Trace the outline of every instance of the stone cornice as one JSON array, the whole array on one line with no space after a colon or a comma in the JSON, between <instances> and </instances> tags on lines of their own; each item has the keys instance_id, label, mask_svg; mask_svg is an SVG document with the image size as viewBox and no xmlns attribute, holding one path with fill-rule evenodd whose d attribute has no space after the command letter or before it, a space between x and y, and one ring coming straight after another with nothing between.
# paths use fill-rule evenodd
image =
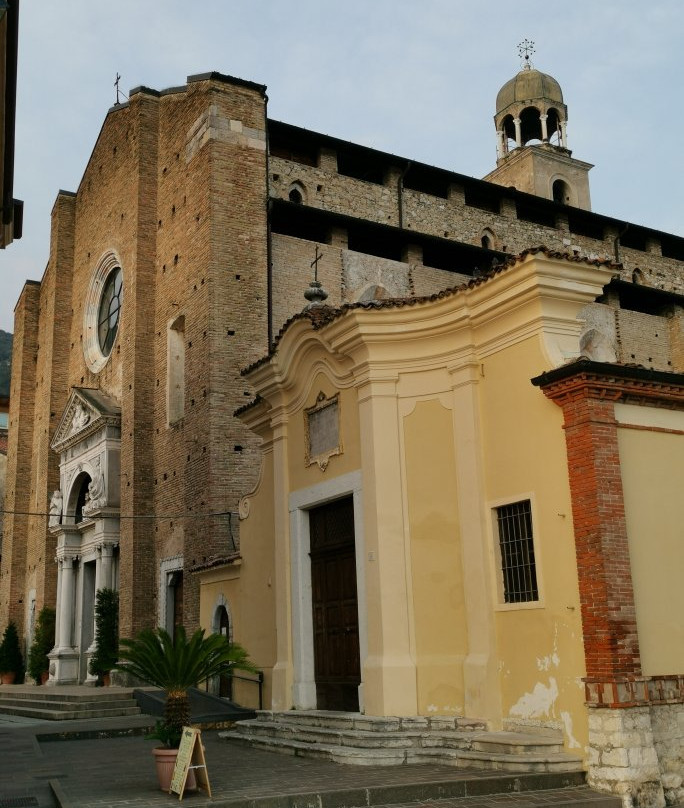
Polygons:
<instances>
[{"instance_id":1,"label":"stone cornice","mask_svg":"<svg viewBox=\"0 0 684 808\"><path fill-rule=\"evenodd\" d=\"M534 385L541 388L546 396L561 406L565 401L579 397L586 397L663 407L674 409L684 409L684 374L649 370L643 367L596 362L586 359L581 359L540 375L531 380Z\"/></svg>"},{"instance_id":2,"label":"stone cornice","mask_svg":"<svg viewBox=\"0 0 684 808\"><path fill-rule=\"evenodd\" d=\"M98 390L92 390L84 388L74 388L65 407L64 411L51 443L51 447L55 452L60 453L79 443L88 437L99 432L109 426L119 429L121 418L120 408L110 397Z\"/></svg>"},{"instance_id":3,"label":"stone cornice","mask_svg":"<svg viewBox=\"0 0 684 808\"><path fill-rule=\"evenodd\" d=\"M79 443L86 438L100 431L103 427L112 426L118 428L120 425L120 416L104 415L100 415L88 424L87 427L63 440L53 440L51 447L54 451L60 453Z\"/></svg>"}]
</instances>

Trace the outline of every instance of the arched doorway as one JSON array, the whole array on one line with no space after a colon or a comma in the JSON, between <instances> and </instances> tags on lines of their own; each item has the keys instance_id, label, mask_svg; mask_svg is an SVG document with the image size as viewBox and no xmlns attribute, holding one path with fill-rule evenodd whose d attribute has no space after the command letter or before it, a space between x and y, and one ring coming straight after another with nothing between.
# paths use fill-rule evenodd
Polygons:
<instances>
[{"instance_id":1,"label":"arched doorway","mask_svg":"<svg viewBox=\"0 0 684 808\"><path fill-rule=\"evenodd\" d=\"M225 637L230 641L231 637L231 633L230 618L227 609L222 605L217 608L215 625L217 625L218 633ZM218 695L225 698L232 699L232 675L228 674L223 674L219 676Z\"/></svg>"}]
</instances>

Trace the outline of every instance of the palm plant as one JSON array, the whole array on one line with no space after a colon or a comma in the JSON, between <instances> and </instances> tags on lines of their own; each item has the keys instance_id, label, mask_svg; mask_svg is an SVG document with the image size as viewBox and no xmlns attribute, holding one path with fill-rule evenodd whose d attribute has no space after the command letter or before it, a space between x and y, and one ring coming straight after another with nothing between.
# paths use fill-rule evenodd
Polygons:
<instances>
[{"instance_id":1,"label":"palm plant","mask_svg":"<svg viewBox=\"0 0 684 808\"><path fill-rule=\"evenodd\" d=\"M122 662L117 668L167 692L163 723L155 734L169 746L178 746L183 727L190 723L190 707L188 690L203 681L226 672L229 668L257 672L244 648L237 644L229 642L225 636L214 634L205 637L205 629L199 629L188 639L183 626L176 628L174 640L164 628L142 630L134 639L120 639L119 657Z\"/></svg>"}]
</instances>

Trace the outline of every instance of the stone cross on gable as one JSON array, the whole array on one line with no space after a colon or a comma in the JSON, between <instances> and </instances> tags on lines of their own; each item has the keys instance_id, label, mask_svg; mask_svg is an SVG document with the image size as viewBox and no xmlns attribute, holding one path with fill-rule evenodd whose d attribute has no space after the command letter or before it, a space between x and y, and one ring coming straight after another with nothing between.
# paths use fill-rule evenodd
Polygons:
<instances>
[{"instance_id":1,"label":"stone cross on gable","mask_svg":"<svg viewBox=\"0 0 684 808\"><path fill-rule=\"evenodd\" d=\"M313 260L310 265L314 270L314 281L318 281L317 275L318 263L323 256L319 251L319 247L317 243L315 246L315 256Z\"/></svg>"}]
</instances>

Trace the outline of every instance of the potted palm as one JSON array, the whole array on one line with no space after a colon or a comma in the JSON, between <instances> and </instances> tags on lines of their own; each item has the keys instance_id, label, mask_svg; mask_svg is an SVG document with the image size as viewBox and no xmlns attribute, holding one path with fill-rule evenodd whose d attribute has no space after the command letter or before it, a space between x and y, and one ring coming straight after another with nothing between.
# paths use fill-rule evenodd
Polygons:
<instances>
[{"instance_id":1,"label":"potted palm","mask_svg":"<svg viewBox=\"0 0 684 808\"><path fill-rule=\"evenodd\" d=\"M110 672L115 668L118 657L118 612L119 600L117 591L109 588L102 588L97 591L95 609L95 650L89 662L89 670L91 674L98 677L98 684L109 685Z\"/></svg>"},{"instance_id":2,"label":"potted palm","mask_svg":"<svg viewBox=\"0 0 684 808\"><path fill-rule=\"evenodd\" d=\"M44 606L39 612L35 627L34 636L29 652L27 666L27 671L36 684L44 684L49 675L49 660L48 655L54 646L55 640L55 629L56 613L54 608Z\"/></svg>"},{"instance_id":3,"label":"potted palm","mask_svg":"<svg viewBox=\"0 0 684 808\"><path fill-rule=\"evenodd\" d=\"M121 639L119 645L119 660L118 669L166 692L163 720L158 722L156 730L150 737L160 740L164 746L153 750L161 789L168 792L182 733L182 728L190 723L189 689L212 677L222 674L231 669L236 669L257 672L244 648L237 644L229 642L225 636L213 634L206 637L203 629L198 629L189 639L183 627L177 627L173 640L167 631L161 628L144 630L132 639Z\"/></svg>"},{"instance_id":4,"label":"potted palm","mask_svg":"<svg viewBox=\"0 0 684 808\"><path fill-rule=\"evenodd\" d=\"M24 669L17 628L14 622L10 621L7 625L0 643L0 683L5 684L11 684L22 681Z\"/></svg>"}]
</instances>

